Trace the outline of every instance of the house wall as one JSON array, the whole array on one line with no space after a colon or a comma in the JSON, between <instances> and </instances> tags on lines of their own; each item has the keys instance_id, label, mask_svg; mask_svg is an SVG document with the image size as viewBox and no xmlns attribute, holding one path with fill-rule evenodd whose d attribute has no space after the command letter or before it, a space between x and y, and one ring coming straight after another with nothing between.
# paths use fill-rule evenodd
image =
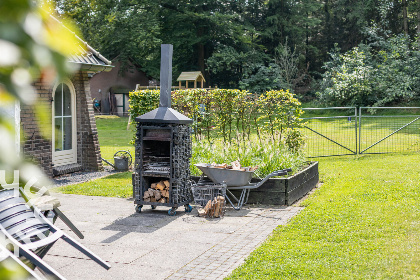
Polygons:
<instances>
[{"instance_id":1,"label":"house wall","mask_svg":"<svg viewBox=\"0 0 420 280\"><path fill-rule=\"evenodd\" d=\"M111 71L107 72L101 72L94 75L90 80L90 86L91 90L92 98L96 98L97 100L101 100L101 113L109 113L109 101L108 101L110 89L113 87L124 88L131 90L135 90L136 84L144 85L145 86L149 85L149 80L145 73L136 69L131 63L129 63L130 67L121 73L121 62L117 61L111 64L115 67Z\"/></svg>"},{"instance_id":2,"label":"house wall","mask_svg":"<svg viewBox=\"0 0 420 280\"><path fill-rule=\"evenodd\" d=\"M52 162L52 148L51 137L52 125L51 121L52 99L52 94L53 86L39 80L33 84L38 94L39 103L43 106L42 111L46 112L47 119L42 122L38 122L33 112L32 108L26 105L21 105L21 124L23 132L22 145L23 154L37 162L47 175L53 176L54 172L54 168ZM77 139L77 162L83 170L99 170L103 169L97 132L96 123L94 116L89 84L87 73L79 71L70 78L75 88L76 94ZM45 132L41 135L41 131Z\"/></svg>"}]
</instances>

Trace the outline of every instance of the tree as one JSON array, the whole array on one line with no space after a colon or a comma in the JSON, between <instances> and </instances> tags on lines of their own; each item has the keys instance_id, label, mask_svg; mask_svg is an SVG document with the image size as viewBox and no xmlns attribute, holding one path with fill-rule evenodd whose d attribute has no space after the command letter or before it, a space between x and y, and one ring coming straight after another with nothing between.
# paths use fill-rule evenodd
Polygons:
<instances>
[{"instance_id":1,"label":"tree","mask_svg":"<svg viewBox=\"0 0 420 280\"><path fill-rule=\"evenodd\" d=\"M160 38L160 30L158 18L158 6L155 1L143 0L122 0L118 1L110 0L88 0L84 1L74 0L56 0L59 14L60 12L62 18L70 18L74 20L82 31L84 37L92 46L100 51L105 57L114 58L118 56L122 62L128 62L129 59L136 65L140 65L141 69L153 77L159 78L159 66L160 50L159 46L162 42ZM127 63L122 66L126 67Z\"/></svg>"}]
</instances>

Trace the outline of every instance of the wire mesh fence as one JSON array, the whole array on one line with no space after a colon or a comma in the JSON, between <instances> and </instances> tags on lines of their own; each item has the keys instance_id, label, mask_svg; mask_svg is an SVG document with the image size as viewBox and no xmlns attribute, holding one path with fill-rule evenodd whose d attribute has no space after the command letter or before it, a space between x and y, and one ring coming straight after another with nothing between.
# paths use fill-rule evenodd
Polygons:
<instances>
[{"instance_id":1,"label":"wire mesh fence","mask_svg":"<svg viewBox=\"0 0 420 280\"><path fill-rule=\"evenodd\" d=\"M331 108L307 108L303 109L305 112L303 120L305 121L304 130L306 137L306 153L308 157L338 156L341 155L364 154L420 151L420 107L333 107Z\"/></svg>"},{"instance_id":2,"label":"wire mesh fence","mask_svg":"<svg viewBox=\"0 0 420 280\"><path fill-rule=\"evenodd\" d=\"M420 108L416 107L401 107L397 108L393 107L359 107L359 154L386 153L401 152L420 151Z\"/></svg>"},{"instance_id":3,"label":"wire mesh fence","mask_svg":"<svg viewBox=\"0 0 420 280\"><path fill-rule=\"evenodd\" d=\"M349 155L357 153L357 111L355 107L333 107L329 108L304 108L304 114L302 119L305 123L303 129L303 133L306 137L306 153L308 157L338 156L339 155Z\"/></svg>"}]
</instances>

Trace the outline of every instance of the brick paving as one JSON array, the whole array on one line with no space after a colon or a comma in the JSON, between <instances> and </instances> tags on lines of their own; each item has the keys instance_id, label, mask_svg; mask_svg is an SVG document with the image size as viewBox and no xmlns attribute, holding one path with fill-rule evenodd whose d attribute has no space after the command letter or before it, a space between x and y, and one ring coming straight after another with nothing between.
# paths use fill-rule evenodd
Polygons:
<instances>
[{"instance_id":1,"label":"brick paving","mask_svg":"<svg viewBox=\"0 0 420 280\"><path fill-rule=\"evenodd\" d=\"M93 279L97 280L124 279L143 279L150 280L169 279L223 279L242 263L246 257L268 237L277 226L285 224L303 208L297 207L280 207L268 206L246 207L239 211L228 209L223 219L206 219L197 216L196 209L191 213L185 213L182 206L178 210L176 216L168 216L168 207L157 207L156 211L145 205L141 213L135 213L133 201L130 199L53 194L59 198L62 205L60 208L81 231L85 235L85 239L79 241L110 264L112 269L106 271L63 241L58 241L52 248L44 260L68 279ZM57 225L74 236L62 222L58 221Z\"/></svg>"},{"instance_id":2,"label":"brick paving","mask_svg":"<svg viewBox=\"0 0 420 280\"><path fill-rule=\"evenodd\" d=\"M239 229L228 236L223 240L184 266L166 279L170 280L181 279L206 279L211 280L222 279L230 274L236 268L242 264L247 256L259 246L272 232L277 226L286 224L288 220L298 213L303 208L297 207L283 207L279 208L267 208L262 213L257 215Z\"/></svg>"}]
</instances>

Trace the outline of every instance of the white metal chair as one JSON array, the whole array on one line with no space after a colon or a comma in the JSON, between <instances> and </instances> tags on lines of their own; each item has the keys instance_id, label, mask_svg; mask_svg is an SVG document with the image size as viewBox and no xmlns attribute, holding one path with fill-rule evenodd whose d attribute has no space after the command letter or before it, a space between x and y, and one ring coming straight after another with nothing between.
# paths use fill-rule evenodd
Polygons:
<instances>
[{"instance_id":1,"label":"white metal chair","mask_svg":"<svg viewBox=\"0 0 420 280\"><path fill-rule=\"evenodd\" d=\"M0 193L0 231L8 240L12 245L19 249L19 256L27 260L33 267L37 267L46 274L57 279L66 279L48 265L42 259L57 240L62 239L106 269L111 268L108 264L89 250L52 224L41 212L37 207L29 207L22 195L15 196L15 190L2 190Z\"/></svg>"}]
</instances>

